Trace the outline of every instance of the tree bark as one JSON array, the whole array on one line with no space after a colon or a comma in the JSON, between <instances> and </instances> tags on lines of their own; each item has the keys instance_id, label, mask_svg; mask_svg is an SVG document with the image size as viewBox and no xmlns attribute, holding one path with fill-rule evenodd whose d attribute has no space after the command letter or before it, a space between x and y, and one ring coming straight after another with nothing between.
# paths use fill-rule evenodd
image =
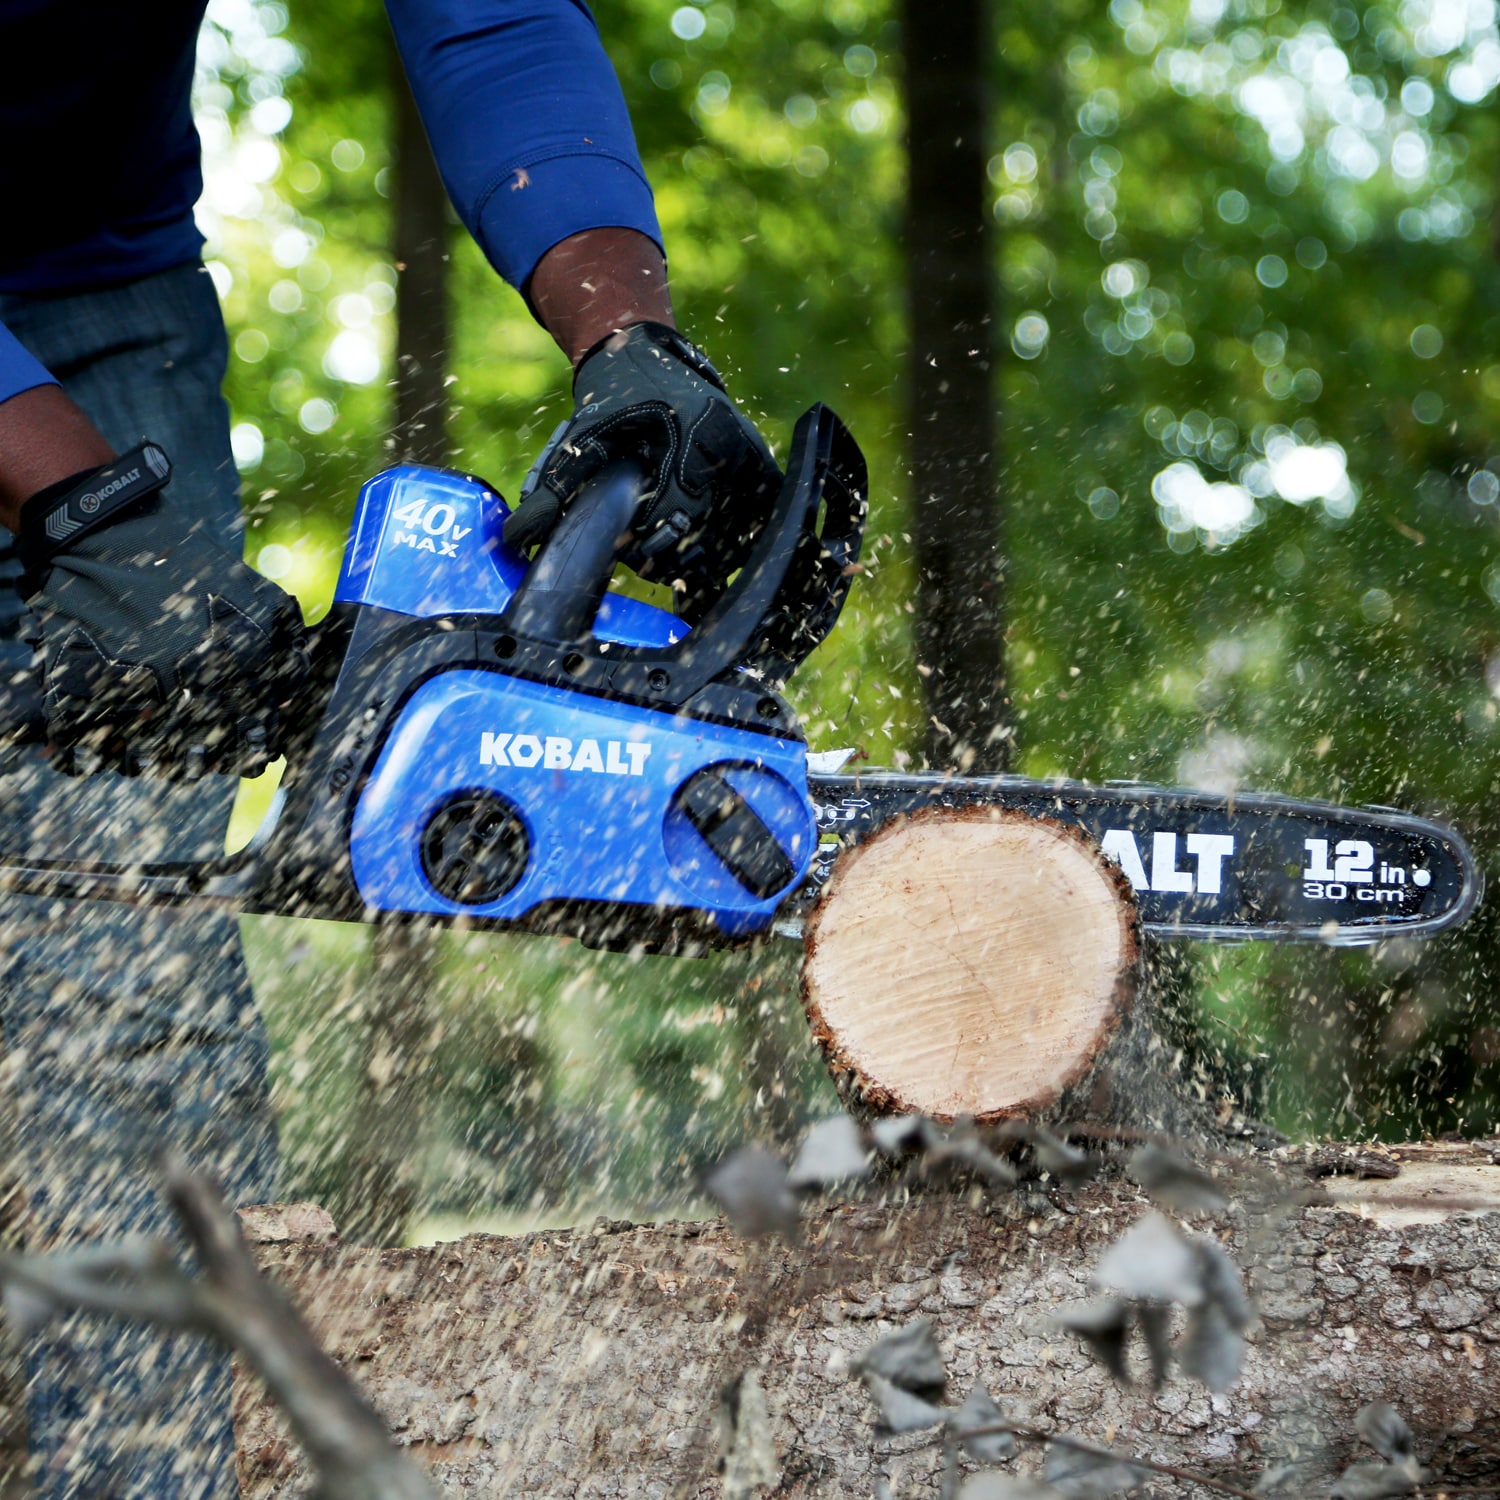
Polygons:
<instances>
[{"instance_id":1,"label":"tree bark","mask_svg":"<svg viewBox=\"0 0 1500 1500\"><path fill-rule=\"evenodd\" d=\"M921 1435L873 1440L870 1404L847 1364L864 1346L918 1314L934 1319L948 1360L950 1405L981 1378L1009 1416L1251 1488L1258 1475L1283 1460L1300 1464L1288 1494L1326 1496L1336 1473L1361 1455L1352 1424L1358 1407L1376 1398L1392 1401L1416 1432L1418 1453L1445 1485L1478 1494L1500 1489L1500 1141L1482 1145L1346 1152L1345 1168L1401 1171L1391 1180L1311 1179L1312 1153L1292 1150L1225 1173L1231 1211L1193 1228L1216 1236L1246 1270L1258 1313L1240 1380L1220 1397L1179 1375L1154 1394L1135 1356L1136 1384L1122 1389L1051 1318L1062 1305L1092 1293L1087 1278L1104 1247L1148 1209L1134 1187L1100 1182L1065 1198L1062 1211L1010 1194L976 1205L971 1195L881 1196L810 1215L800 1247L747 1246L716 1224L606 1225L506 1239L482 1236L427 1249L385 1252L306 1244L261 1246L262 1263L287 1279L328 1349L353 1369L397 1436L451 1494L719 1497L714 1422L722 1388L752 1370L762 1391L776 1497L869 1497L882 1471L898 1497L937 1495L941 1462ZM260 1500L295 1493L301 1466L279 1416L245 1385L237 1402L243 1494ZM1207 1493L1153 1475L1149 1492L1159 1497ZM1266 1198L1268 1167L1301 1199Z\"/></svg>"},{"instance_id":2,"label":"tree bark","mask_svg":"<svg viewBox=\"0 0 1500 1500\"><path fill-rule=\"evenodd\" d=\"M989 71L993 49L989 0L905 0L901 9L908 117L908 184L905 243L910 328L909 427L917 585L916 647L929 709L928 752L933 765L1003 771L1007 748L1003 662L1002 512L998 496L995 300L991 218L988 208Z\"/></svg>"},{"instance_id":3,"label":"tree bark","mask_svg":"<svg viewBox=\"0 0 1500 1500\"><path fill-rule=\"evenodd\" d=\"M1140 935L1134 896L1118 866L1069 825L1001 810L935 808L891 824L844 855L808 922L802 996L813 1028L847 1103L887 1113L921 1113L947 1120L973 1115L980 1123L1063 1108L1070 1091L1086 1099L1093 1070L1110 1065L1108 1049L1139 988Z\"/></svg>"}]
</instances>

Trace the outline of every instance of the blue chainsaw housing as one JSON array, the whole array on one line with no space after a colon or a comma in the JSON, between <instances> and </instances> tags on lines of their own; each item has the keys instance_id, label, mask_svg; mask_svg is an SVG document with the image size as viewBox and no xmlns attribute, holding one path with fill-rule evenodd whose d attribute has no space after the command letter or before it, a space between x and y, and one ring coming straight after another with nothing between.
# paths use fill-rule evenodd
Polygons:
<instances>
[{"instance_id":1,"label":"blue chainsaw housing","mask_svg":"<svg viewBox=\"0 0 1500 1500\"><path fill-rule=\"evenodd\" d=\"M416 618L502 613L526 575L528 563L502 542L502 524L509 511L502 497L482 480L464 473L403 464L374 476L360 489L334 597L337 603L380 608ZM672 613L624 595L605 593L593 626L597 637L630 646L666 647L684 638L688 628Z\"/></svg>"},{"instance_id":2,"label":"blue chainsaw housing","mask_svg":"<svg viewBox=\"0 0 1500 1500\"><path fill-rule=\"evenodd\" d=\"M817 843L815 814L806 792L806 745L716 725L694 724L628 705L615 705L489 672L454 670L426 681L402 710L357 804L350 841L354 879L366 904L381 909L514 920L547 903L587 901L697 910L712 914L725 935L740 936L763 928L788 888L804 876ZM733 876L674 799L695 773L718 773L746 799L786 855L786 884L759 898ZM448 808L465 809L481 794L518 825L512 838L529 852L510 887L492 898L460 902L441 893L439 858L462 858L423 837Z\"/></svg>"},{"instance_id":3,"label":"blue chainsaw housing","mask_svg":"<svg viewBox=\"0 0 1500 1500\"><path fill-rule=\"evenodd\" d=\"M619 541L639 503L643 476L628 465L615 466L579 496L531 563L503 544L504 500L478 478L407 465L377 475L360 492L331 616L329 707L305 749L292 853L277 864L322 910L339 881L362 914L400 913L575 932L599 942L634 943L653 926L694 925L712 938L743 939L767 928L784 898L804 879L817 846L816 814L807 792L806 742L778 686L837 618L863 527L863 461L834 414L817 407L800 423L785 488L739 576L692 630L673 613L607 590Z\"/></svg>"}]
</instances>

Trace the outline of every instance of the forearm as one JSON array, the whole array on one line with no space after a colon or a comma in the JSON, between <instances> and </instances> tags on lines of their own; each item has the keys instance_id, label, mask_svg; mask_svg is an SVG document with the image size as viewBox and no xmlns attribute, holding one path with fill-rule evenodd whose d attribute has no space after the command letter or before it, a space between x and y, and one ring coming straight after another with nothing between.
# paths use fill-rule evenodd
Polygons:
<instances>
[{"instance_id":1,"label":"forearm","mask_svg":"<svg viewBox=\"0 0 1500 1500\"><path fill-rule=\"evenodd\" d=\"M390 19L439 169L460 217L501 275L516 287L525 287L552 248L583 232L619 225L660 244L661 235L622 93L585 0L386 0Z\"/></svg>"},{"instance_id":2,"label":"forearm","mask_svg":"<svg viewBox=\"0 0 1500 1500\"><path fill-rule=\"evenodd\" d=\"M638 231L625 228L605 228L579 232L551 248L541 259L525 290L539 322L548 330L574 367L592 347L616 329L649 320L675 326L664 256L654 241Z\"/></svg>"},{"instance_id":3,"label":"forearm","mask_svg":"<svg viewBox=\"0 0 1500 1500\"><path fill-rule=\"evenodd\" d=\"M33 494L80 471L106 463L115 456L114 451L85 414L57 385L38 385L0 403L0 523L13 531L17 530L22 503Z\"/></svg>"}]
</instances>

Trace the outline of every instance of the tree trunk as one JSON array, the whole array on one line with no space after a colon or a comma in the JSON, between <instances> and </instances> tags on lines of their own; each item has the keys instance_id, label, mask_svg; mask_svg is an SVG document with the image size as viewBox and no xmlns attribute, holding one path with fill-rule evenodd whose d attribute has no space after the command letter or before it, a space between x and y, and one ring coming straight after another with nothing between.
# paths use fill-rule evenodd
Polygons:
<instances>
[{"instance_id":1,"label":"tree trunk","mask_svg":"<svg viewBox=\"0 0 1500 1500\"><path fill-rule=\"evenodd\" d=\"M920 1435L874 1440L870 1404L847 1366L857 1351L918 1314L934 1319L948 1360L950 1405L982 1379L1009 1417L1251 1487L1260 1473L1285 1460L1303 1465L1285 1494L1326 1497L1334 1475L1361 1454L1352 1426L1358 1407L1377 1398L1392 1401L1416 1432L1418 1453L1446 1486L1500 1493L1500 1143L1348 1154L1344 1167L1401 1174L1371 1183L1336 1177L1330 1192L1307 1175L1335 1164L1301 1151L1227 1170L1232 1209L1209 1227L1246 1271L1259 1314L1239 1381L1218 1397L1178 1374L1154 1394L1137 1359L1134 1386L1120 1388L1051 1318L1061 1305L1092 1294L1087 1276L1105 1247L1147 1209L1134 1187L1100 1182L1063 1199L1064 1212L1010 1194L976 1205L971 1195L889 1195L812 1214L800 1247L747 1246L718 1224L607 1225L507 1239L479 1236L429 1249L381 1252L315 1244L261 1246L262 1263L286 1278L329 1349L356 1373L387 1421L451 1494L720 1496L714 1427L721 1389L750 1369L766 1402L740 1400L741 1425L760 1421L774 1481L764 1492L788 1499L870 1496L882 1471L901 1500L938 1494L940 1461ZM279 1417L245 1384L237 1401L243 1493L259 1500L295 1493L300 1466ZM1268 1165L1301 1197L1270 1208L1264 1191ZM1160 1497L1208 1493L1152 1475L1149 1492Z\"/></svg>"},{"instance_id":2,"label":"tree trunk","mask_svg":"<svg viewBox=\"0 0 1500 1500\"><path fill-rule=\"evenodd\" d=\"M352 1133L352 1161L339 1214L350 1237L369 1244L399 1244L420 1204L418 1177L426 1079L434 1019L430 1000L437 973L437 935L428 928L394 925L377 927L372 940L374 965L364 1017L364 1062ZM442 466L448 459L446 382L449 338L447 297L449 228L446 195L406 78L392 51L394 250L397 273L394 456L398 461Z\"/></svg>"},{"instance_id":3,"label":"tree trunk","mask_svg":"<svg viewBox=\"0 0 1500 1500\"><path fill-rule=\"evenodd\" d=\"M928 750L933 765L1003 771L1007 751L1003 663L1002 530L998 493L994 272L987 172L989 125L988 77L993 49L989 0L904 0L901 13L907 84L908 184L905 239L907 288L911 329L909 413L913 524L917 571L916 650L924 674L929 717Z\"/></svg>"},{"instance_id":4,"label":"tree trunk","mask_svg":"<svg viewBox=\"0 0 1500 1500\"><path fill-rule=\"evenodd\" d=\"M948 1120L971 1115L981 1122L1066 1108L1068 1098L1089 1097L1089 1076L1110 1064L1110 1044L1136 995L1141 941L1133 892L1118 867L1073 827L998 809L933 809L893 823L843 856L809 921L802 991L814 1033L828 1057L846 1101L888 1113L922 1113Z\"/></svg>"},{"instance_id":5,"label":"tree trunk","mask_svg":"<svg viewBox=\"0 0 1500 1500\"><path fill-rule=\"evenodd\" d=\"M432 992L437 972L437 936L431 929L400 923L376 927L372 938L373 966L360 1015L362 1051L359 1090L352 1112L348 1169L342 1179L344 1193L336 1205L349 1240L379 1246L399 1245L421 1207L421 1150L427 1098L432 1086L430 1074L435 1021Z\"/></svg>"},{"instance_id":6,"label":"tree trunk","mask_svg":"<svg viewBox=\"0 0 1500 1500\"><path fill-rule=\"evenodd\" d=\"M439 466L448 460L447 416L449 224L447 198L405 75L393 52L394 137L393 144L394 257L397 268L397 326L394 435L397 460Z\"/></svg>"}]
</instances>

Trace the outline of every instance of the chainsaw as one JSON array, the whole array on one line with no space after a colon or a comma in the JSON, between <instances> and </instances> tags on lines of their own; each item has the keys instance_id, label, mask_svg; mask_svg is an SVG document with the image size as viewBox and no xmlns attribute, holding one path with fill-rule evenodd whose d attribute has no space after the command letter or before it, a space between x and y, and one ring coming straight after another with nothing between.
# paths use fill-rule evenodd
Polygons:
<instances>
[{"instance_id":1,"label":"chainsaw","mask_svg":"<svg viewBox=\"0 0 1500 1500\"><path fill-rule=\"evenodd\" d=\"M270 811L246 849L214 860L110 864L0 851L0 889L65 898L211 905L240 911L350 920L410 918L451 925L572 934L598 947L685 952L799 931L802 918L846 850L893 819L933 806L1007 808L1078 825L1119 865L1135 889L1145 930L1161 938L1275 938L1351 944L1436 932L1465 920L1480 896L1480 875L1461 837L1437 823L1389 809L1355 809L1258 793L1227 796L1145 785L851 770L847 752L811 754L784 685L835 624L855 573L866 519L866 463L845 426L820 405L797 423L783 486L743 568L696 624L610 589L617 553L648 482L638 466L618 461L584 487L530 563L502 541L506 502L481 479L444 469L399 465L366 482L359 496L332 608L314 636L314 676Z\"/></svg>"}]
</instances>

